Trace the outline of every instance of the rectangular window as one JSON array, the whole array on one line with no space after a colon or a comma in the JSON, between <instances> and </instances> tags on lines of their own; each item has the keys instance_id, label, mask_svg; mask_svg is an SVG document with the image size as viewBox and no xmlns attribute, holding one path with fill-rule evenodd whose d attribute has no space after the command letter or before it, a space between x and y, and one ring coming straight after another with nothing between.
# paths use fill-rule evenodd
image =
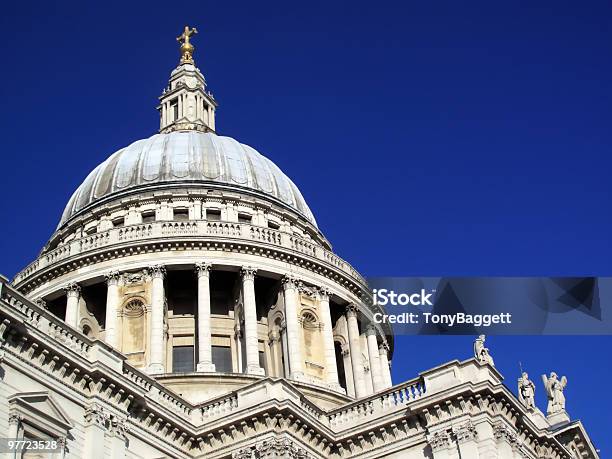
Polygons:
<instances>
[{"instance_id":1,"label":"rectangular window","mask_svg":"<svg viewBox=\"0 0 612 459\"><path fill-rule=\"evenodd\" d=\"M221 211L216 209L207 209L206 212L206 219L210 221L220 221L221 219Z\"/></svg>"},{"instance_id":2,"label":"rectangular window","mask_svg":"<svg viewBox=\"0 0 612 459\"><path fill-rule=\"evenodd\" d=\"M143 223L148 223L155 222L156 218L155 217L155 211L147 211L142 213L142 219Z\"/></svg>"},{"instance_id":3,"label":"rectangular window","mask_svg":"<svg viewBox=\"0 0 612 459\"><path fill-rule=\"evenodd\" d=\"M212 360L215 366L216 372L225 373L233 373L231 351L230 347L222 346L216 346L212 345Z\"/></svg>"},{"instance_id":4,"label":"rectangular window","mask_svg":"<svg viewBox=\"0 0 612 459\"><path fill-rule=\"evenodd\" d=\"M189 373L194 371L194 346L173 346L173 373Z\"/></svg>"},{"instance_id":5,"label":"rectangular window","mask_svg":"<svg viewBox=\"0 0 612 459\"><path fill-rule=\"evenodd\" d=\"M246 214L242 213L239 213L238 216L238 222L241 223L251 223L252 219L251 215Z\"/></svg>"},{"instance_id":6,"label":"rectangular window","mask_svg":"<svg viewBox=\"0 0 612 459\"><path fill-rule=\"evenodd\" d=\"M277 230L280 229L280 225L272 221L268 221L268 227L271 229Z\"/></svg>"},{"instance_id":7,"label":"rectangular window","mask_svg":"<svg viewBox=\"0 0 612 459\"><path fill-rule=\"evenodd\" d=\"M93 227L88 229L84 232L88 235L91 235L96 233L97 232L97 228L95 227Z\"/></svg>"},{"instance_id":8,"label":"rectangular window","mask_svg":"<svg viewBox=\"0 0 612 459\"><path fill-rule=\"evenodd\" d=\"M187 220L189 220L189 213L188 209L182 208L175 208L173 211L174 220L182 221Z\"/></svg>"},{"instance_id":9,"label":"rectangular window","mask_svg":"<svg viewBox=\"0 0 612 459\"><path fill-rule=\"evenodd\" d=\"M172 121L176 121L179 117L178 104L178 99L173 99L175 100L171 101L171 108L173 116L173 117Z\"/></svg>"},{"instance_id":10,"label":"rectangular window","mask_svg":"<svg viewBox=\"0 0 612 459\"><path fill-rule=\"evenodd\" d=\"M117 218L112 221L113 225L113 227L120 227L124 226L125 222L125 219L122 217L118 218Z\"/></svg>"}]
</instances>

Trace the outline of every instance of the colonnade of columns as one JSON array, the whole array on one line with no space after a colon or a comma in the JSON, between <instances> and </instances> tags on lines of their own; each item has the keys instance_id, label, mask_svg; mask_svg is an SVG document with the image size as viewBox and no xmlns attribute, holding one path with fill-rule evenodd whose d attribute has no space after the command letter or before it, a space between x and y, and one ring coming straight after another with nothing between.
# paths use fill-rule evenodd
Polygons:
<instances>
[{"instance_id":1,"label":"colonnade of columns","mask_svg":"<svg viewBox=\"0 0 612 459\"><path fill-rule=\"evenodd\" d=\"M358 317L358 308L350 303L346 310L348 345L343 348L344 370L348 394L360 398L370 394L369 386L376 392L392 386L388 358L388 348L384 340L379 344L375 327L370 326L365 330L367 346L365 350L369 364L369 373L366 373ZM284 364L284 374L294 380L305 380L305 361L299 317L299 280L292 276L285 276L282 280L282 289L284 297L284 334L276 324L270 324L270 337L272 357L279 369ZM195 268L197 275L197 343L196 372L215 372L212 355L210 277L211 263L196 263ZM246 265L240 271L243 310L245 350L241 367L245 368L247 374L261 375L265 373L259 360L258 326L255 291L255 278L257 270ZM164 328L165 302L164 279L166 271L162 265L148 267L151 283L151 330L149 338L150 360L148 371L152 374L164 373ZM315 289L319 304L326 382L332 386L339 388L339 378L335 352L332 321L330 307L330 292L323 288ZM119 348L117 324L118 313L121 306L120 272L111 272L106 276L107 288L105 335L106 343ZM67 294L66 313L66 324L77 327L80 288L76 283L65 288Z\"/></svg>"}]
</instances>

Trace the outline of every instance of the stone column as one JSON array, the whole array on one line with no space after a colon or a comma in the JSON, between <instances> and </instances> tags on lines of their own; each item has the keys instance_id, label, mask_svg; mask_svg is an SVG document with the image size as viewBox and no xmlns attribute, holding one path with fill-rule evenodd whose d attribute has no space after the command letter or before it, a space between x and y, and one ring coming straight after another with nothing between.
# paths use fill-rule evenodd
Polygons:
<instances>
[{"instance_id":1,"label":"stone column","mask_svg":"<svg viewBox=\"0 0 612 459\"><path fill-rule=\"evenodd\" d=\"M286 328L286 324L282 324L280 331L281 337L282 357L283 373L283 377L288 378L290 374L289 361L289 356L287 338Z\"/></svg>"},{"instance_id":2,"label":"stone column","mask_svg":"<svg viewBox=\"0 0 612 459\"><path fill-rule=\"evenodd\" d=\"M329 299L329 291L323 288L319 290L320 307L323 327L323 335L327 381L337 388L339 388L338 375L333 336L333 328L331 318Z\"/></svg>"},{"instance_id":3,"label":"stone column","mask_svg":"<svg viewBox=\"0 0 612 459\"><path fill-rule=\"evenodd\" d=\"M149 373L154 374L159 374L164 372L164 363L163 359L164 349L164 325L165 303L164 280L166 270L164 266L159 265L148 268L152 278L152 309L151 324L150 347L150 358Z\"/></svg>"},{"instance_id":4,"label":"stone column","mask_svg":"<svg viewBox=\"0 0 612 459\"><path fill-rule=\"evenodd\" d=\"M348 344L342 344L342 353L346 385L347 395L355 397L354 381L351 362L350 348Z\"/></svg>"},{"instance_id":5,"label":"stone column","mask_svg":"<svg viewBox=\"0 0 612 459\"><path fill-rule=\"evenodd\" d=\"M367 391L364 376L364 371L360 341L360 336L357 316L358 308L353 304L349 304L346 311L347 324L349 340L352 373L354 382L355 394L356 398L361 398L367 395Z\"/></svg>"},{"instance_id":6,"label":"stone column","mask_svg":"<svg viewBox=\"0 0 612 459\"><path fill-rule=\"evenodd\" d=\"M373 391L377 392L384 389L384 384L381 369L376 329L373 325L368 326L366 331L368 351L370 367L370 373L372 380Z\"/></svg>"},{"instance_id":7,"label":"stone column","mask_svg":"<svg viewBox=\"0 0 612 459\"><path fill-rule=\"evenodd\" d=\"M120 285L121 275L117 270L109 273L105 276L107 287L106 313L105 318L105 342L111 346L118 348L119 344L117 342L117 316L121 301L120 290Z\"/></svg>"},{"instance_id":8,"label":"stone column","mask_svg":"<svg viewBox=\"0 0 612 459\"><path fill-rule=\"evenodd\" d=\"M22 419L19 414L9 414L8 423L7 440L16 440L20 439L20 428ZM11 455L7 455L7 457L14 457Z\"/></svg>"},{"instance_id":9,"label":"stone column","mask_svg":"<svg viewBox=\"0 0 612 459\"><path fill-rule=\"evenodd\" d=\"M477 445L477 435L475 427L470 420L461 425L452 427L456 439L461 458L466 457L480 457ZM499 459L507 457L503 455L498 455Z\"/></svg>"},{"instance_id":10,"label":"stone column","mask_svg":"<svg viewBox=\"0 0 612 459\"><path fill-rule=\"evenodd\" d=\"M286 332L290 373L289 378L296 380L303 379L304 373L304 361L302 351L302 343L300 343L300 328L298 318L298 296L297 283L296 279L290 276L285 276L282 281L284 293Z\"/></svg>"},{"instance_id":11,"label":"stone column","mask_svg":"<svg viewBox=\"0 0 612 459\"><path fill-rule=\"evenodd\" d=\"M433 454L433 459L460 459L457 450L457 446L452 437L449 430L444 429L431 434L426 438ZM477 456L465 456L471 458L477 458L481 456L475 455Z\"/></svg>"},{"instance_id":12,"label":"stone column","mask_svg":"<svg viewBox=\"0 0 612 459\"><path fill-rule=\"evenodd\" d=\"M77 327L79 311L79 304L81 288L77 283L72 283L64 287L67 295L65 322L69 325L75 328Z\"/></svg>"},{"instance_id":13,"label":"stone column","mask_svg":"<svg viewBox=\"0 0 612 459\"><path fill-rule=\"evenodd\" d=\"M265 370L259 366L259 350L257 328L257 317L254 281L256 269L249 267L243 267L241 271L242 278L244 323L245 333L246 361L246 373L250 374L265 375Z\"/></svg>"},{"instance_id":14,"label":"stone column","mask_svg":"<svg viewBox=\"0 0 612 459\"><path fill-rule=\"evenodd\" d=\"M209 277L211 268L211 264L207 263L198 263L196 266L198 282L198 304L197 317L198 355L197 372L215 372L215 366L212 361L211 317L210 294L210 286Z\"/></svg>"},{"instance_id":15,"label":"stone column","mask_svg":"<svg viewBox=\"0 0 612 459\"><path fill-rule=\"evenodd\" d=\"M84 414L85 439L84 452L83 456L92 459L102 459L105 457L104 440L108 415L99 404L94 402L87 407Z\"/></svg>"},{"instance_id":16,"label":"stone column","mask_svg":"<svg viewBox=\"0 0 612 459\"><path fill-rule=\"evenodd\" d=\"M379 346L379 359L381 370L383 377L383 381L386 388L392 387L393 383L392 382L390 367L390 363L388 357L389 347L386 342L382 342Z\"/></svg>"},{"instance_id":17,"label":"stone column","mask_svg":"<svg viewBox=\"0 0 612 459\"><path fill-rule=\"evenodd\" d=\"M113 416L109 423L110 449L110 455L111 459L124 459L126 454L126 445L127 441L126 426L126 421Z\"/></svg>"}]
</instances>

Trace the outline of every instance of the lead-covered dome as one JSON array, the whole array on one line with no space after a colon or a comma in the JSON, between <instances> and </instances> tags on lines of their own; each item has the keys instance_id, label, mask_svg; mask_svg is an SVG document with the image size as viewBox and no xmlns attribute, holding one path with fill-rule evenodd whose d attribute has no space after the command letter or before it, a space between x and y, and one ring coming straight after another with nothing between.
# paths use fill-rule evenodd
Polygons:
<instances>
[{"instance_id":1,"label":"lead-covered dome","mask_svg":"<svg viewBox=\"0 0 612 459\"><path fill-rule=\"evenodd\" d=\"M60 222L60 227L74 216L94 203L126 193L173 185L226 185L252 192L262 193L288 206L316 225L314 217L298 188L274 163L252 148L229 137L219 136L213 133L192 130L157 134L149 138L137 141L113 154L91 172L75 192L66 206Z\"/></svg>"}]
</instances>

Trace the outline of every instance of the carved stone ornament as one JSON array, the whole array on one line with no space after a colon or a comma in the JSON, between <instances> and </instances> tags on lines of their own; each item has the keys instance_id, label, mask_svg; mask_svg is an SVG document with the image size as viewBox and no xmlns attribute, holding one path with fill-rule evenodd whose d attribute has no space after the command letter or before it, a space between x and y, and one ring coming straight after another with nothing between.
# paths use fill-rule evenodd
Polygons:
<instances>
[{"instance_id":1,"label":"carved stone ornament","mask_svg":"<svg viewBox=\"0 0 612 459\"><path fill-rule=\"evenodd\" d=\"M166 273L166 269L165 266L161 265L153 265L148 268L148 271L153 278L164 278Z\"/></svg>"},{"instance_id":2,"label":"carved stone ornament","mask_svg":"<svg viewBox=\"0 0 612 459\"><path fill-rule=\"evenodd\" d=\"M460 426L452 428L458 443L460 443L468 441L475 440L477 436L477 431L471 420Z\"/></svg>"},{"instance_id":3,"label":"carved stone ornament","mask_svg":"<svg viewBox=\"0 0 612 459\"><path fill-rule=\"evenodd\" d=\"M122 277L120 272L118 271L113 271L108 273L104 276L106 281L108 285L118 285Z\"/></svg>"},{"instance_id":4,"label":"carved stone ornament","mask_svg":"<svg viewBox=\"0 0 612 459\"><path fill-rule=\"evenodd\" d=\"M244 280L248 280L253 281L257 272L257 269L253 267L249 266L243 266L240 272L243 279Z\"/></svg>"},{"instance_id":5,"label":"carved stone ornament","mask_svg":"<svg viewBox=\"0 0 612 459\"><path fill-rule=\"evenodd\" d=\"M149 272L146 268L144 270L134 273L125 273L122 277L123 282L127 285L142 284L148 280Z\"/></svg>"},{"instance_id":6,"label":"carved stone ornament","mask_svg":"<svg viewBox=\"0 0 612 459\"><path fill-rule=\"evenodd\" d=\"M98 403L93 403L85 409L84 417L86 425L90 425L94 424L100 427L105 428L108 417L103 408Z\"/></svg>"},{"instance_id":7,"label":"carved stone ornament","mask_svg":"<svg viewBox=\"0 0 612 459\"><path fill-rule=\"evenodd\" d=\"M274 438L267 439L253 446L243 448L233 454L232 459L274 458L293 459L310 459L313 457L308 454L306 450L297 446L293 441L287 438Z\"/></svg>"},{"instance_id":8,"label":"carved stone ornament","mask_svg":"<svg viewBox=\"0 0 612 459\"><path fill-rule=\"evenodd\" d=\"M81 287L76 283L70 283L64 287L64 289L68 296L76 296L80 295Z\"/></svg>"},{"instance_id":9,"label":"carved stone ornament","mask_svg":"<svg viewBox=\"0 0 612 459\"><path fill-rule=\"evenodd\" d=\"M205 276L209 276L210 272L212 269L212 264L207 262L200 262L195 264L195 266L196 272L198 277Z\"/></svg>"},{"instance_id":10,"label":"carved stone ornament","mask_svg":"<svg viewBox=\"0 0 612 459\"><path fill-rule=\"evenodd\" d=\"M500 423L494 426L494 436L497 441L505 441L511 445L516 444L517 440L517 435L506 423Z\"/></svg>"},{"instance_id":11,"label":"carved stone ornament","mask_svg":"<svg viewBox=\"0 0 612 459\"><path fill-rule=\"evenodd\" d=\"M356 304L352 303L349 303L346 307L346 312L347 316L355 316L358 314L359 310L359 309Z\"/></svg>"},{"instance_id":12,"label":"carved stone ornament","mask_svg":"<svg viewBox=\"0 0 612 459\"><path fill-rule=\"evenodd\" d=\"M283 287L285 290L292 289L296 289L298 284L298 282L297 278L291 275L285 275L282 279L282 283Z\"/></svg>"},{"instance_id":13,"label":"carved stone ornament","mask_svg":"<svg viewBox=\"0 0 612 459\"><path fill-rule=\"evenodd\" d=\"M450 446L451 442L451 437L449 431L438 431L428 437L428 442L433 452L440 451L446 449Z\"/></svg>"}]
</instances>

